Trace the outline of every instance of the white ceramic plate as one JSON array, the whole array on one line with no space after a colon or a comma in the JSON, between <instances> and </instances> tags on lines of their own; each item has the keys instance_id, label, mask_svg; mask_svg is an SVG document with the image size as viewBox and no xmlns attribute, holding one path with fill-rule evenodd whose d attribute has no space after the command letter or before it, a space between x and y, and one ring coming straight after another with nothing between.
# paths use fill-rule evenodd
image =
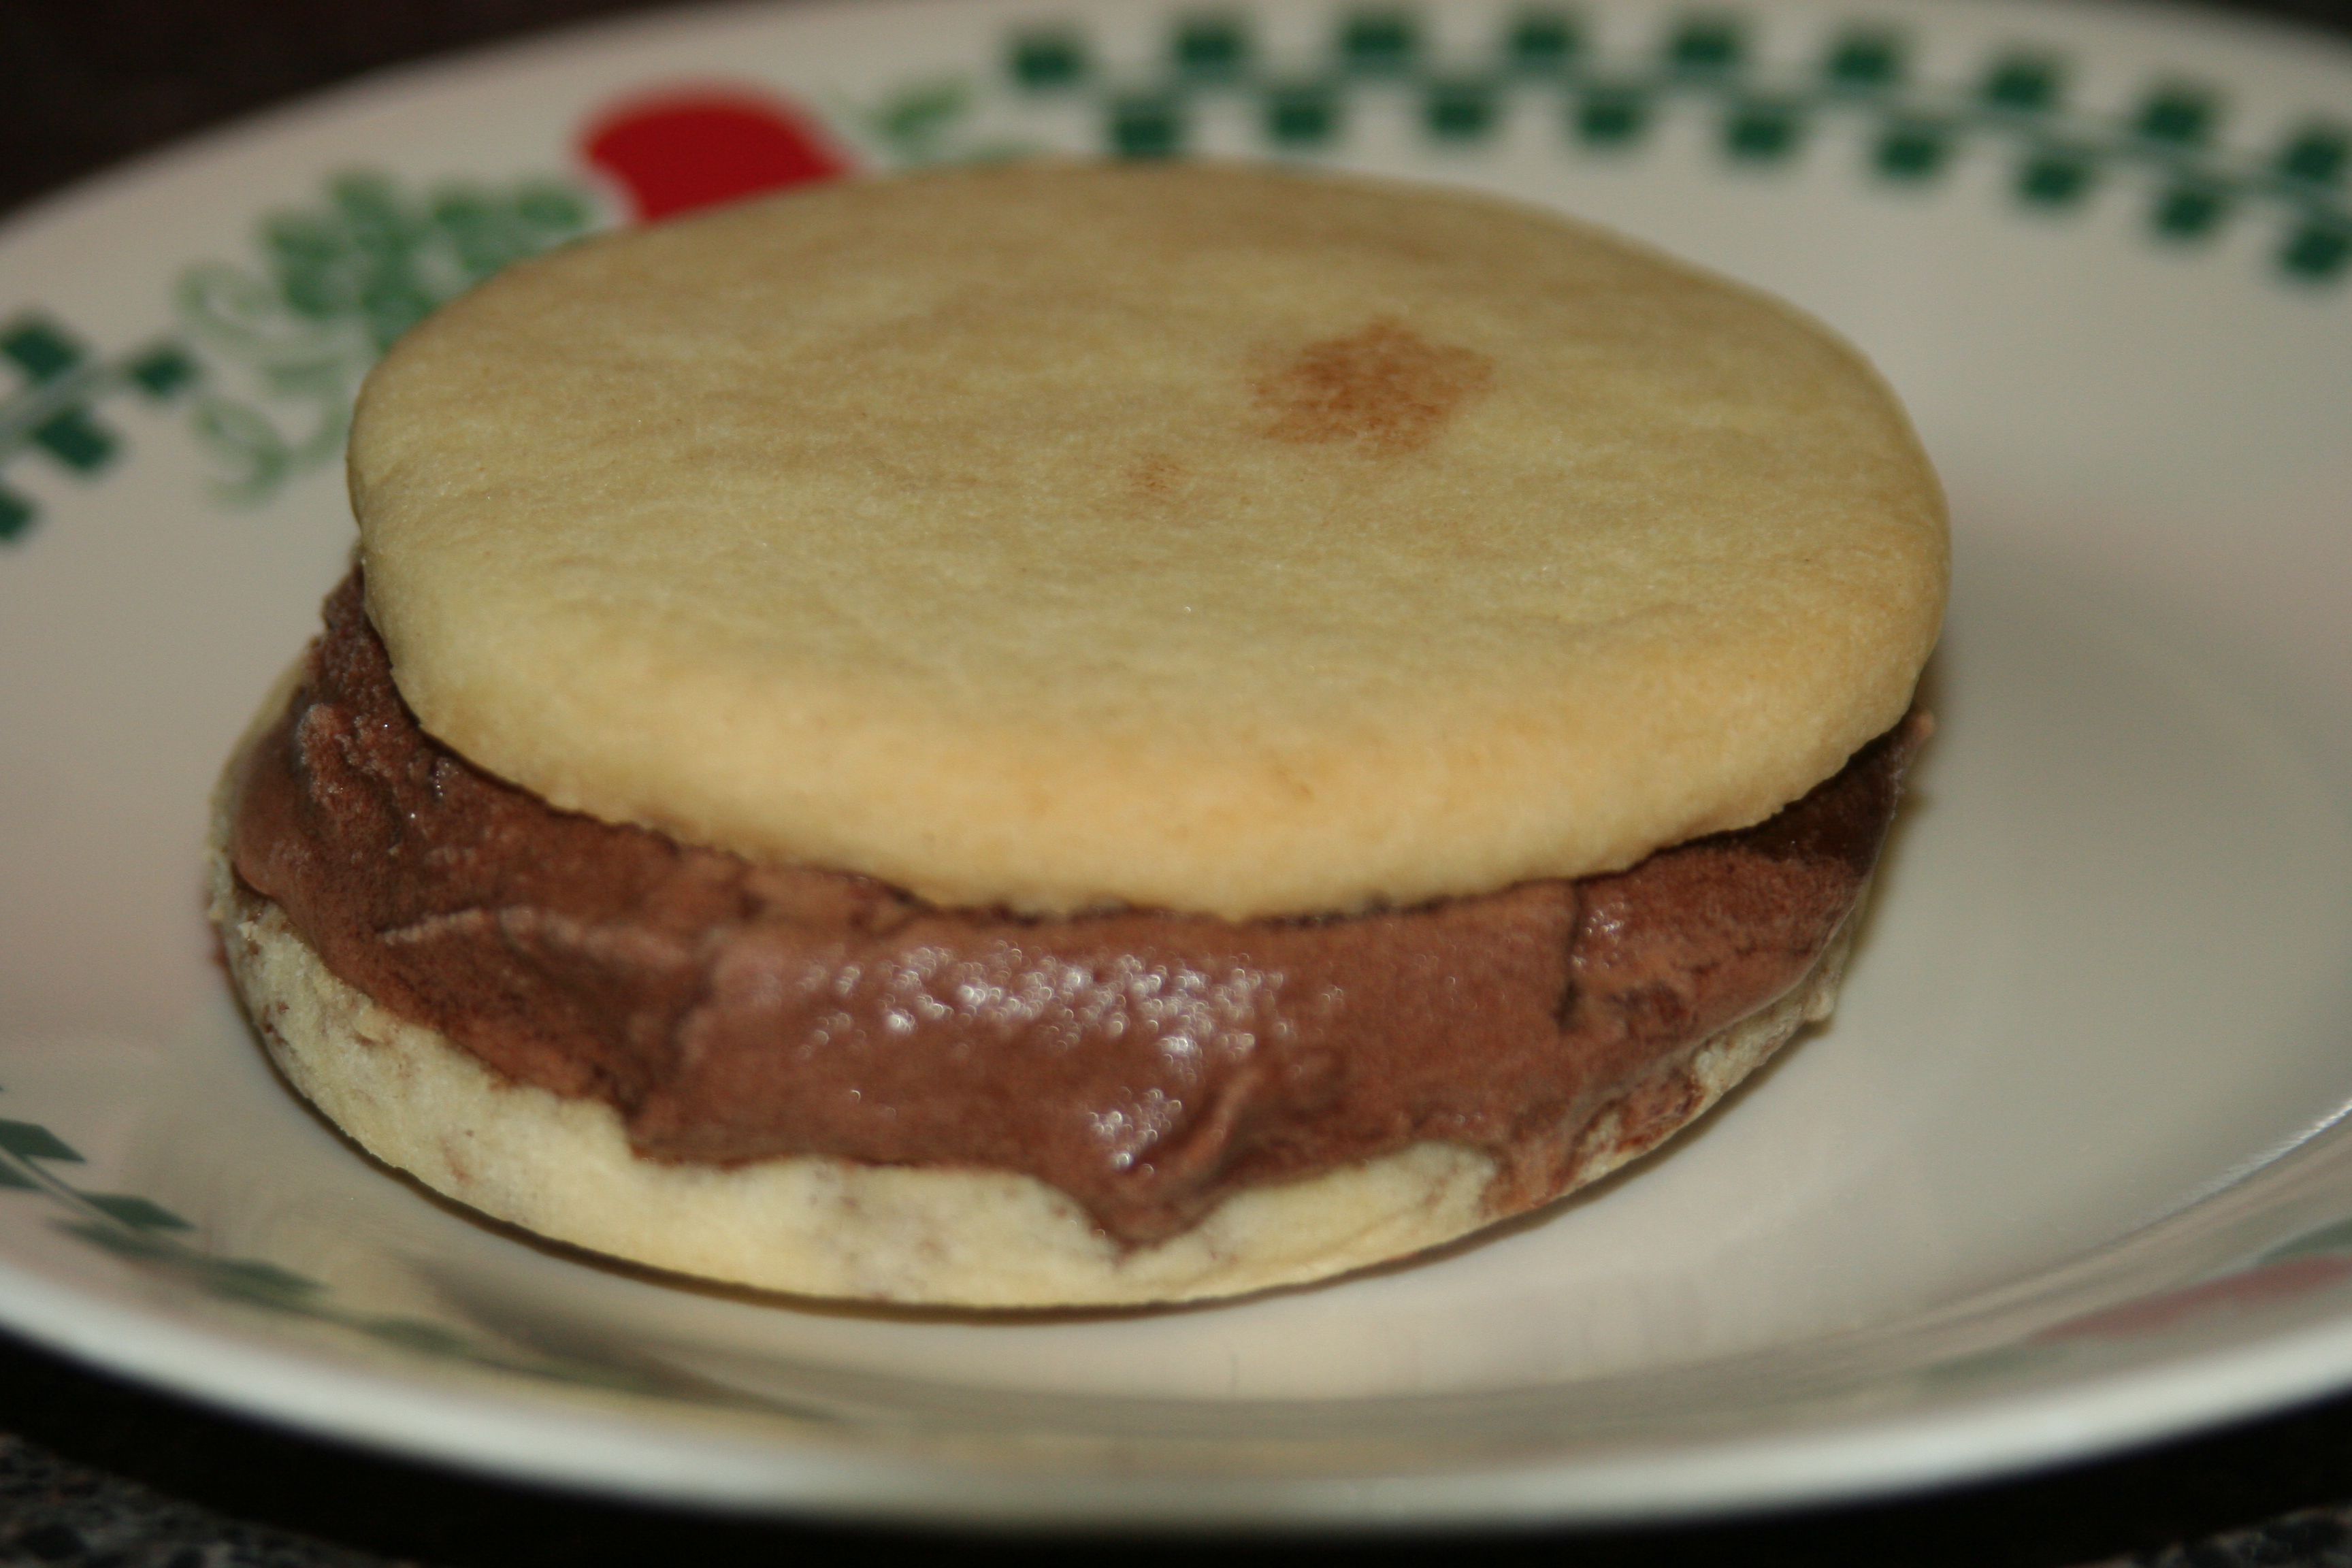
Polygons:
<instances>
[{"instance_id":1,"label":"white ceramic plate","mask_svg":"<svg viewBox=\"0 0 2352 1568\"><path fill-rule=\"evenodd\" d=\"M1642 0L1345 10L1318 4L961 0L676 14L384 79L155 159L21 216L0 242L0 1318L89 1360L263 1415L501 1473L668 1499L868 1517L1179 1524L1629 1518L1847 1496L2086 1454L2352 1384L2352 51L2194 15L2111 8L1841 0L1686 11ZM1636 1175L1443 1258L1322 1288L1179 1313L994 1320L852 1311L680 1288L541 1249L432 1202L325 1131L271 1078L232 1007L198 915L196 847L209 778L251 704L304 636L349 544L336 449L356 374L414 311L501 259L592 226L763 179L1033 149L1286 156L1485 187L1583 212L1791 296L1862 342L1906 397L1950 485L1959 542L1957 601L1931 686L1942 721L1839 1018Z\"/></svg>"}]
</instances>

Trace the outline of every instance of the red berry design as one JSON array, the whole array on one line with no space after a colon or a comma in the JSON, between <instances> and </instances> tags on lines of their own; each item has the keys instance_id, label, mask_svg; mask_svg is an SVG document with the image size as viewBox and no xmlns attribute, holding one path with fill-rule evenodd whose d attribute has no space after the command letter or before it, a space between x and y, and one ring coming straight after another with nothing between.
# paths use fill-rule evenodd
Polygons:
<instances>
[{"instance_id":1,"label":"red berry design","mask_svg":"<svg viewBox=\"0 0 2352 1568\"><path fill-rule=\"evenodd\" d=\"M745 89L702 89L671 91L627 100L593 122L581 142L586 160L618 181L628 191L637 219L644 223L762 192L836 177L849 172L852 163L811 118L776 99Z\"/></svg>"}]
</instances>

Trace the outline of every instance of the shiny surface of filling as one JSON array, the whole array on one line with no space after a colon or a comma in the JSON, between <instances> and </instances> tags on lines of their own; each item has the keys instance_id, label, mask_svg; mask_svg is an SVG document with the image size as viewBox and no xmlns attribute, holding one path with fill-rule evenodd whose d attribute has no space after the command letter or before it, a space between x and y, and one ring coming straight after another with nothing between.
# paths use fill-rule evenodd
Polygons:
<instances>
[{"instance_id":1,"label":"shiny surface of filling","mask_svg":"<svg viewBox=\"0 0 2352 1568\"><path fill-rule=\"evenodd\" d=\"M399 1016L438 1030L508 1079L612 1104L643 1157L720 1164L813 1152L875 1163L970 1165L1026 1173L1071 1194L1119 1242L1140 1244L1183 1230L1236 1186L1296 1177L1436 1138L1495 1155L1497 1214L1531 1206L1567 1186L1577 1132L1612 1102L1664 1118L1676 1068L1707 1036L1778 998L1807 973L1865 887L1925 721L1915 716L1864 749L1838 774L1761 825L1666 848L1625 872L1346 917L1238 922L1138 910L1046 921L924 905L874 879L821 868L765 865L555 809L482 772L423 734L401 700L353 576L328 601L326 630L286 711L241 760L231 844L236 874L279 906L335 973Z\"/></svg>"}]
</instances>

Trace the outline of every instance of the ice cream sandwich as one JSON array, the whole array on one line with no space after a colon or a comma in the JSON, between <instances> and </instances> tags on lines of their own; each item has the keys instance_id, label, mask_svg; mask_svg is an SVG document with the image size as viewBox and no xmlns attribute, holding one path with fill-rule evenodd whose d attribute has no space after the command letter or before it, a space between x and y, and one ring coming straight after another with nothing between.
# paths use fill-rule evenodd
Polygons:
<instances>
[{"instance_id":1,"label":"ice cream sandwich","mask_svg":"<svg viewBox=\"0 0 2352 1568\"><path fill-rule=\"evenodd\" d=\"M1937 480L1896 400L1855 352L1794 309L1599 230L1481 195L1244 165L1039 163L855 181L701 214L515 265L395 343L362 392L350 452L360 552L320 637L236 752L215 811L215 915L248 1012L289 1079L370 1152L467 1205L557 1239L661 1268L804 1294L982 1307L1150 1303L1290 1285L1410 1255L1546 1203L1662 1142L1830 1005L1921 721L1912 705L1947 591L1946 520Z\"/></svg>"}]
</instances>

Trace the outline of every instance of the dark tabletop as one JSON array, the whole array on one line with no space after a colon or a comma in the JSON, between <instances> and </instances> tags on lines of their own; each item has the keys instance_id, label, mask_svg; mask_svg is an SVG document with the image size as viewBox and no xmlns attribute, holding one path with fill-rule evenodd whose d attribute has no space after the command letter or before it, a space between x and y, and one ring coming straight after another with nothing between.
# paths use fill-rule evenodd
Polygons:
<instances>
[{"instance_id":1,"label":"dark tabletop","mask_svg":"<svg viewBox=\"0 0 2352 1568\"><path fill-rule=\"evenodd\" d=\"M900 1533L692 1515L523 1489L322 1444L132 1387L0 1335L0 1568L362 1568L388 1561L449 1565L814 1563L898 1557L951 1562L1073 1555L1199 1559L1204 1542L1059 1541ZM2069 1470L1902 1501L1662 1530L1559 1532L1419 1543L1417 1552L1606 1564L2068 1565L2127 1562L2179 1568L2352 1565L2352 1396ZM0 0L0 213L118 160L247 112L370 70L588 16L644 7L636 0ZM2257 0L2244 6L2352 36L2352 0ZM1279 1543L1213 1542L1218 1554L1361 1555L1362 1541L1313 1539Z\"/></svg>"}]
</instances>

